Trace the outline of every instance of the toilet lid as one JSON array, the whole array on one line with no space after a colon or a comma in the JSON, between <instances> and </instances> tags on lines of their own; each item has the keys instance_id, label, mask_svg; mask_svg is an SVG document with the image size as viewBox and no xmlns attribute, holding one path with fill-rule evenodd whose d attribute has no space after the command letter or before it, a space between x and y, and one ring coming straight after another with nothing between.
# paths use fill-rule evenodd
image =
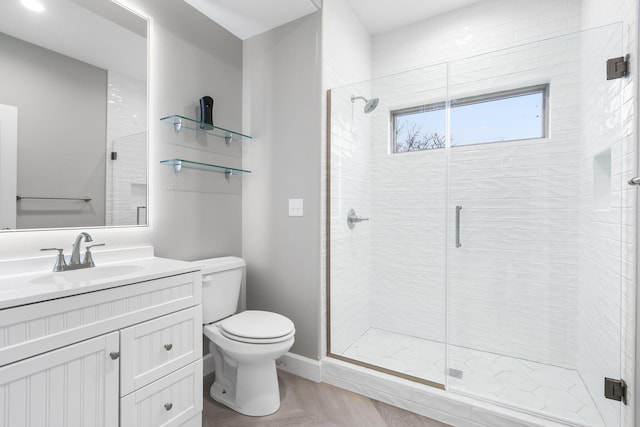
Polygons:
<instances>
[{"instance_id":1,"label":"toilet lid","mask_svg":"<svg viewBox=\"0 0 640 427\"><path fill-rule=\"evenodd\" d=\"M229 338L241 341L253 342L268 341L272 342L276 339L286 337L292 334L295 330L293 322L286 317L279 314L270 312L253 310L248 310L232 316L220 322L220 331Z\"/></svg>"}]
</instances>

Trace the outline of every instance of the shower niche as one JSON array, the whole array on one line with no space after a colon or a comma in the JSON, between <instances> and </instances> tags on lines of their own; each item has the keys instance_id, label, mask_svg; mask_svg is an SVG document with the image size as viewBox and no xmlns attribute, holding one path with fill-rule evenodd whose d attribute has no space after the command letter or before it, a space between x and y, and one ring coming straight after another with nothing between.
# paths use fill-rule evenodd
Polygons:
<instances>
[{"instance_id":1,"label":"shower niche","mask_svg":"<svg viewBox=\"0 0 640 427\"><path fill-rule=\"evenodd\" d=\"M595 209L610 209L612 206L611 200L612 178L611 149L607 149L594 157L593 162L593 204Z\"/></svg>"}]
</instances>

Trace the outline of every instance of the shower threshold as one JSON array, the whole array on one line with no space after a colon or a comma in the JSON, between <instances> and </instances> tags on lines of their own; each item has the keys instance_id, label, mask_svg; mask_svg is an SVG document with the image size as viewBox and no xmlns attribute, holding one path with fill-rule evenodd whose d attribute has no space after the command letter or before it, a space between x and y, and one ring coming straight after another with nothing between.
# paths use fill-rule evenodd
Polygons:
<instances>
[{"instance_id":1,"label":"shower threshold","mask_svg":"<svg viewBox=\"0 0 640 427\"><path fill-rule=\"evenodd\" d=\"M449 346L449 366L445 366L445 344L438 342L404 335L374 328L370 328L345 351L342 356L414 377L447 385L448 389L483 397L494 401L526 408L596 427L603 427L604 423L581 377L576 371L517 358L455 346Z\"/></svg>"}]
</instances>

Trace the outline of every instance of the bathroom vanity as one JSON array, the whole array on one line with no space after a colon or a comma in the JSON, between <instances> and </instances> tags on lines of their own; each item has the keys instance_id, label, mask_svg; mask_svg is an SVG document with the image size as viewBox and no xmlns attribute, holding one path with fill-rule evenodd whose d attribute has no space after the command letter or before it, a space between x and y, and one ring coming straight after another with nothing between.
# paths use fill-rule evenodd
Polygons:
<instances>
[{"instance_id":1,"label":"bathroom vanity","mask_svg":"<svg viewBox=\"0 0 640 427\"><path fill-rule=\"evenodd\" d=\"M91 269L54 273L41 270L30 273L29 260L23 261L21 267L2 263L0 281L0 427L29 426L201 426L202 400L201 277L198 266L191 263L146 256L125 261L103 263Z\"/></svg>"}]
</instances>

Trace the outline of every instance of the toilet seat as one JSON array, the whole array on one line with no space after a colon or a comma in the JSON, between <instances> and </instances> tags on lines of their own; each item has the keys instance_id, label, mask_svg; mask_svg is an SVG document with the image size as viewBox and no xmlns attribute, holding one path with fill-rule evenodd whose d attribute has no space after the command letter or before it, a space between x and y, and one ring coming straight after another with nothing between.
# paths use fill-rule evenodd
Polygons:
<instances>
[{"instance_id":1,"label":"toilet seat","mask_svg":"<svg viewBox=\"0 0 640 427\"><path fill-rule=\"evenodd\" d=\"M265 344L275 343L283 341L289 338L295 334L295 328L293 322L286 317L276 313L254 310L248 310L232 316L219 322L219 331L226 337L233 340L246 343Z\"/></svg>"}]
</instances>

